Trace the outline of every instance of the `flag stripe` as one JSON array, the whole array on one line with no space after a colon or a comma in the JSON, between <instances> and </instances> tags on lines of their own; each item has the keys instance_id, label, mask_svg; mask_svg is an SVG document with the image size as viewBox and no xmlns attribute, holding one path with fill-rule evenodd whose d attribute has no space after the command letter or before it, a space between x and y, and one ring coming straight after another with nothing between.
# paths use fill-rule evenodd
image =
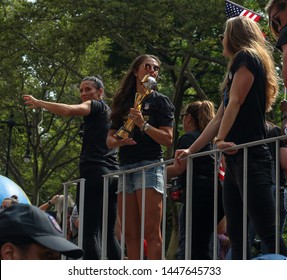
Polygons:
<instances>
[{"instance_id":1,"label":"flag stripe","mask_svg":"<svg viewBox=\"0 0 287 280\"><path fill-rule=\"evenodd\" d=\"M225 171L221 162L220 163L219 168L218 177L220 181L224 181Z\"/></svg>"},{"instance_id":2,"label":"flag stripe","mask_svg":"<svg viewBox=\"0 0 287 280\"><path fill-rule=\"evenodd\" d=\"M245 8L230 1L226 0L225 3L225 9L227 17L228 18L230 18L240 16L245 16L251 19L256 22L261 18L261 16L250 10L246 9Z\"/></svg>"}]
</instances>

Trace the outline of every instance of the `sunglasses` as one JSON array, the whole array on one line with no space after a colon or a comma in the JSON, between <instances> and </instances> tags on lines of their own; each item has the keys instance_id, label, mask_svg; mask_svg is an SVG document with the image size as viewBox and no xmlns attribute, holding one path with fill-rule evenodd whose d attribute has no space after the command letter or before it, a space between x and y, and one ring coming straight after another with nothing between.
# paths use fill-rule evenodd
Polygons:
<instances>
[{"instance_id":1,"label":"sunglasses","mask_svg":"<svg viewBox=\"0 0 287 280\"><path fill-rule=\"evenodd\" d=\"M218 37L221 42L224 40L224 35L222 34L221 33Z\"/></svg>"},{"instance_id":2,"label":"sunglasses","mask_svg":"<svg viewBox=\"0 0 287 280\"><path fill-rule=\"evenodd\" d=\"M180 119L182 119L186 116L190 114L188 113L183 113L181 114L180 115Z\"/></svg>"},{"instance_id":3,"label":"sunglasses","mask_svg":"<svg viewBox=\"0 0 287 280\"><path fill-rule=\"evenodd\" d=\"M148 63L145 63L144 66L145 70L148 71L153 70L154 72L158 72L160 69L160 67L156 65L152 65Z\"/></svg>"},{"instance_id":4,"label":"sunglasses","mask_svg":"<svg viewBox=\"0 0 287 280\"><path fill-rule=\"evenodd\" d=\"M278 6L278 8L277 12L275 12L271 20L272 28L276 31L278 32L278 27L281 26L281 21L279 16L278 16L281 11L285 10L286 4L285 2L281 2Z\"/></svg>"}]
</instances>

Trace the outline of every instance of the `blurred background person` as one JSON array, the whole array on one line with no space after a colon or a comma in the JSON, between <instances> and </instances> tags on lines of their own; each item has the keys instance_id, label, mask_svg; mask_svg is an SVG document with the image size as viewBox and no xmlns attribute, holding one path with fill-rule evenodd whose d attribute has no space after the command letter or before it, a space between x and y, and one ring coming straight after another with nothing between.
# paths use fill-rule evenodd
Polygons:
<instances>
[{"instance_id":1,"label":"blurred background person","mask_svg":"<svg viewBox=\"0 0 287 280\"><path fill-rule=\"evenodd\" d=\"M18 199L18 196L17 195L13 195L10 197L4 198L2 201L1 206L1 210L3 210L13 205L20 203Z\"/></svg>"},{"instance_id":2,"label":"blurred background person","mask_svg":"<svg viewBox=\"0 0 287 280\"><path fill-rule=\"evenodd\" d=\"M61 230L54 218L38 208L32 205L22 204L16 204L0 212L0 260L59 260L62 254L71 259L80 259L83 255L83 250L69 241L65 239Z\"/></svg>"},{"instance_id":3,"label":"blurred background person","mask_svg":"<svg viewBox=\"0 0 287 280\"><path fill-rule=\"evenodd\" d=\"M54 195L52 198L45 203L39 206L39 210L40 209L44 211L48 210L51 206L55 205L55 204L59 198L59 195Z\"/></svg>"}]
</instances>

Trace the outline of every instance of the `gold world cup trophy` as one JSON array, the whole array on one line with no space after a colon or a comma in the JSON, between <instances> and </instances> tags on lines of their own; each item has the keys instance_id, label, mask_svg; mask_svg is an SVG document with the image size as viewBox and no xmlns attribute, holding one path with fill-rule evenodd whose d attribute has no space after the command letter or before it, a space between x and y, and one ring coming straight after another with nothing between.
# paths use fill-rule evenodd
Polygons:
<instances>
[{"instance_id":1,"label":"gold world cup trophy","mask_svg":"<svg viewBox=\"0 0 287 280\"><path fill-rule=\"evenodd\" d=\"M136 109L140 110L142 105L143 100L150 94L151 94L153 90L156 87L157 83L154 77L153 77L149 75L145 75L141 82L143 85L145 89L144 93L141 93L137 92L135 96L134 105L134 109ZM117 131L116 136L119 139L124 139L129 138L135 125L132 120L133 119L128 118L127 120L121 128Z\"/></svg>"}]
</instances>

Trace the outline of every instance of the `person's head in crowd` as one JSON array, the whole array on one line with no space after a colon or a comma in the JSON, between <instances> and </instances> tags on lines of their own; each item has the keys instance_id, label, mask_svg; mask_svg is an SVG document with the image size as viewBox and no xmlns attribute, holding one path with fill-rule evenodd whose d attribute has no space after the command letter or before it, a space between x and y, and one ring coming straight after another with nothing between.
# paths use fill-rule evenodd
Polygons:
<instances>
[{"instance_id":1,"label":"person's head in crowd","mask_svg":"<svg viewBox=\"0 0 287 280\"><path fill-rule=\"evenodd\" d=\"M214 118L215 114L215 110L214 105L213 103L207 100L203 100L205 101L197 101L193 102L186 106L186 107L181 114L181 116L183 120L183 128L185 132L190 130L191 129L198 129L202 132L210 121Z\"/></svg>"},{"instance_id":2,"label":"person's head in crowd","mask_svg":"<svg viewBox=\"0 0 287 280\"><path fill-rule=\"evenodd\" d=\"M2 210L3 210L15 204L18 204L19 202L18 197L17 195L13 195L10 197L5 198L2 200L1 209Z\"/></svg>"},{"instance_id":3,"label":"person's head in crowd","mask_svg":"<svg viewBox=\"0 0 287 280\"><path fill-rule=\"evenodd\" d=\"M88 100L102 100L104 96L104 85L102 79L99 75L95 75L97 76L88 76L82 79L84 80L81 81L80 88L81 98L82 102L84 102Z\"/></svg>"},{"instance_id":4,"label":"person's head in crowd","mask_svg":"<svg viewBox=\"0 0 287 280\"><path fill-rule=\"evenodd\" d=\"M32 205L24 204L20 203L7 208L0 212L0 260L59 260L62 254L71 259L80 259L83 255L83 250L66 239L64 237L60 227L54 218L38 208Z\"/></svg>"},{"instance_id":5,"label":"person's head in crowd","mask_svg":"<svg viewBox=\"0 0 287 280\"><path fill-rule=\"evenodd\" d=\"M231 60L239 51L246 50L252 52L256 51L257 52L266 52L266 46L267 41L266 41L262 32L258 24L252 20L246 17L240 16L238 17L234 17L227 20L225 26L225 30L222 39L224 49L223 50L223 55Z\"/></svg>"},{"instance_id":6,"label":"person's head in crowd","mask_svg":"<svg viewBox=\"0 0 287 280\"><path fill-rule=\"evenodd\" d=\"M287 1L285 0L271 0L267 3L266 7L266 11L268 15L269 19L269 26L275 37L276 38L278 38L281 30L286 24L287 26Z\"/></svg>"},{"instance_id":7,"label":"person's head in crowd","mask_svg":"<svg viewBox=\"0 0 287 280\"><path fill-rule=\"evenodd\" d=\"M64 202L64 195L60 195L58 199L55 204L55 211L56 219L60 226L62 223L63 216ZM70 216L72 212L73 208L75 204L75 203L71 197L72 196L68 195L68 201L67 199L68 206L67 204L68 213L67 211L68 216Z\"/></svg>"},{"instance_id":8,"label":"person's head in crowd","mask_svg":"<svg viewBox=\"0 0 287 280\"><path fill-rule=\"evenodd\" d=\"M17 195L12 195L11 198L12 199L19 202L18 197Z\"/></svg>"},{"instance_id":9,"label":"person's head in crowd","mask_svg":"<svg viewBox=\"0 0 287 280\"><path fill-rule=\"evenodd\" d=\"M267 76L265 85L266 87L266 111L269 111L275 101L278 89L278 77L274 66L274 62L272 54L272 47L268 41L265 38L259 26L255 21L243 16L234 17L227 20L224 34L222 39L223 51L223 55L229 59L229 62L225 78L221 86L222 93L227 86L229 79L230 68L236 56L239 52L243 51L260 60L263 65Z\"/></svg>"},{"instance_id":10,"label":"person's head in crowd","mask_svg":"<svg viewBox=\"0 0 287 280\"><path fill-rule=\"evenodd\" d=\"M111 106L112 110L111 116L111 120L116 124L121 121L121 116L125 114L130 110L130 106L134 101L135 96L131 93L135 93L137 90L137 85L140 84L144 76L148 74L157 80L159 76L161 62L159 58L156 56L148 54L142 54L134 59L125 75L120 84L120 88L118 89L114 98Z\"/></svg>"}]
</instances>

